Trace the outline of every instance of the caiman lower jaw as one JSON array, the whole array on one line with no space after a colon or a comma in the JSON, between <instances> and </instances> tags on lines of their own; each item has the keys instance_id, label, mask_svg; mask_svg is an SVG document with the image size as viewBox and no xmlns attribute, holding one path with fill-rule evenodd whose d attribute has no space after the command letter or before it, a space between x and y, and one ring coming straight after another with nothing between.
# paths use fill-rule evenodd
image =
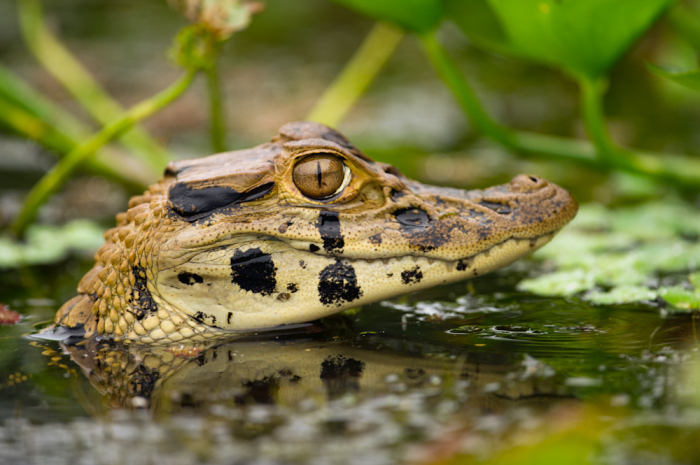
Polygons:
<instances>
[{"instance_id":1,"label":"caiman lower jaw","mask_svg":"<svg viewBox=\"0 0 700 465\"><path fill-rule=\"evenodd\" d=\"M475 255L452 261L407 255L388 259L354 259L315 254L307 251L300 251L280 243L260 243L239 253L248 257L248 261L240 263L233 259L230 267L225 259L216 266L209 262L189 262L173 269L162 270L158 278L158 304L179 314L196 320L198 325L194 332L238 330L252 330L306 322L325 317L337 312L439 285L451 283L482 275L508 265L547 243L555 235L551 233L534 239L509 239Z\"/></svg>"}]
</instances>

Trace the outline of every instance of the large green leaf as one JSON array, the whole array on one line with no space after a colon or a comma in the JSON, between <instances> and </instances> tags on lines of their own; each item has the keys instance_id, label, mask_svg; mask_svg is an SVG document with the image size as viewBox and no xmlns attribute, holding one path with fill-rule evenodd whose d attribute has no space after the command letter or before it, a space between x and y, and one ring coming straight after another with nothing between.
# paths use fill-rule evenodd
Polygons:
<instances>
[{"instance_id":1,"label":"large green leaf","mask_svg":"<svg viewBox=\"0 0 700 465\"><path fill-rule=\"evenodd\" d=\"M487 0L445 0L446 17L454 22L473 42L479 46L505 54L518 55L523 55L510 41L498 17Z\"/></svg>"},{"instance_id":2,"label":"large green leaf","mask_svg":"<svg viewBox=\"0 0 700 465\"><path fill-rule=\"evenodd\" d=\"M463 31L479 42L489 41L502 51L508 49L518 54L565 69L574 74L594 79L604 75L608 70L675 0L447 0L449 15ZM492 24L490 32L481 22L473 20L476 13ZM484 8L489 4L491 12Z\"/></svg>"},{"instance_id":3,"label":"large green leaf","mask_svg":"<svg viewBox=\"0 0 700 465\"><path fill-rule=\"evenodd\" d=\"M420 33L429 31L437 27L442 18L444 10L441 0L334 0L338 3L355 10L376 20L392 23L408 31Z\"/></svg>"}]
</instances>

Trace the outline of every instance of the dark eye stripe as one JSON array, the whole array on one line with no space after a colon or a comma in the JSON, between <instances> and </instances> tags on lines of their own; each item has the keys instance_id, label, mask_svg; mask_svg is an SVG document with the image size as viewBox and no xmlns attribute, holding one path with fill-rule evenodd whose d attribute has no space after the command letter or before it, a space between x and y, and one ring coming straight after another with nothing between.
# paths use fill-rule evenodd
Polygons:
<instances>
[{"instance_id":1,"label":"dark eye stripe","mask_svg":"<svg viewBox=\"0 0 700 465\"><path fill-rule=\"evenodd\" d=\"M274 183L267 183L245 192L239 192L229 187L223 186L215 186L197 189L185 183L176 183L170 188L169 197L170 207L181 216L185 217L189 221L195 221L211 214L217 209L262 198L272 190Z\"/></svg>"}]
</instances>

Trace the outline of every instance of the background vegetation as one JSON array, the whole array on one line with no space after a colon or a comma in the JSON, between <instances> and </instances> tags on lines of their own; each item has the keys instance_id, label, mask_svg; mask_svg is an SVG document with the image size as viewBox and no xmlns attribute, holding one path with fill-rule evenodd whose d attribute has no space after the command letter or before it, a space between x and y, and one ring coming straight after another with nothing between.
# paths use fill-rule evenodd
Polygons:
<instances>
[{"instance_id":1,"label":"background vegetation","mask_svg":"<svg viewBox=\"0 0 700 465\"><path fill-rule=\"evenodd\" d=\"M249 147L266 141L288 120L311 119L337 127L373 158L398 166L407 176L429 183L476 189L503 182L522 172L540 175L570 189L583 205L575 222L538 255L543 262L469 284L470 295L456 285L414 298L440 300L381 303L364 315L346 317L369 338L384 328L401 342L408 336L393 320L400 311L415 341L476 352L525 355L520 376L555 376L561 390L587 402L538 416L520 416L516 408L507 413L526 426L483 431L480 416L461 433L462 455L446 454L446 463L465 463L476 457L490 462L583 463L589 455L622 445L652 463L657 456L683 463L697 459L698 383L677 384L673 367L693 381L700 369L683 366L698 346L695 319L700 302L700 217L697 213L700 182L700 75L700 2L661 0L271 0L261 3L231 0L61 0L0 0L0 229L0 296L21 312L48 318L74 290L92 260L61 262L74 251L90 255L102 242L101 232L132 196L156 180L169 160ZM3 328L3 371L29 371L55 411L73 417L83 413L68 397L67 381L47 370L42 356L28 352L17 328ZM449 435L425 453L432 459L457 450ZM12 411L14 401L36 395L27 389L0 402L0 410ZM356 342L357 333L343 328L347 344Z\"/></svg>"}]
</instances>

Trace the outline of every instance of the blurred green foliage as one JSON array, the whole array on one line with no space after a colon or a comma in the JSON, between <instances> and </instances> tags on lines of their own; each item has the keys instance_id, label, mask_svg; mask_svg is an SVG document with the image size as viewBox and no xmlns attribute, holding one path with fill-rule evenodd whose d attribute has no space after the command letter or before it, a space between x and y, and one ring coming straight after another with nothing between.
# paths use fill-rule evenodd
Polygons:
<instances>
[{"instance_id":1,"label":"blurred green foliage","mask_svg":"<svg viewBox=\"0 0 700 465\"><path fill-rule=\"evenodd\" d=\"M17 268L22 266L54 263L64 259L71 254L90 256L104 243L101 225L89 220L75 220L62 226L40 225L33 226L28 232L26 241L19 243L7 235L0 236L0 269Z\"/></svg>"},{"instance_id":2,"label":"blurred green foliage","mask_svg":"<svg viewBox=\"0 0 700 465\"><path fill-rule=\"evenodd\" d=\"M443 16L444 12L443 2L438 0L334 0L347 7L351 8L376 20L389 22L410 32L420 33L430 31L437 27Z\"/></svg>"},{"instance_id":3,"label":"blurred green foliage","mask_svg":"<svg viewBox=\"0 0 700 465\"><path fill-rule=\"evenodd\" d=\"M667 8L677 0L597 0L575 1L545 0L488 0L490 5L503 28L510 45L522 55L566 70L575 75L593 79L604 76L637 39L645 32Z\"/></svg>"},{"instance_id":4,"label":"blurred green foliage","mask_svg":"<svg viewBox=\"0 0 700 465\"><path fill-rule=\"evenodd\" d=\"M378 21L387 23L420 37L428 58L452 92L473 126L509 150L520 154L540 156L567 161L605 171L618 170L640 174L658 182L694 189L700 186L700 161L688 157L666 153L650 153L621 146L610 132L603 102L611 69L640 37L649 32L660 17L676 4L677 0L590 0L585 2L552 0L478 0L467 2L456 0L335 0L340 4ZM542 63L565 72L578 82L581 97L579 111L590 141L518 130L501 125L482 104L480 95L472 89L471 78L463 74L457 62L452 60L436 34L446 20L453 22L473 43L488 53L511 55L521 60ZM176 38L173 58L187 68L205 71L208 85L212 147L216 151L225 150L226 121L216 63L224 41L247 26L261 7L260 3L241 0L171 0L172 4L192 23ZM17 0L20 23L29 48L45 68L56 77L97 120L105 126L117 119L121 110L73 55L45 25L39 0ZM19 88L13 75L8 71L0 74L0 104L10 109L0 113L0 125L41 143L60 154L67 154L82 144L87 136L83 126L27 87ZM310 118L335 125L339 122L379 73L400 40L400 35L387 29L375 29L310 114ZM163 167L162 150L140 129L136 128L125 135L123 139L133 154L152 166ZM96 162L92 152L80 163L126 184L119 163ZM33 195L25 206L21 221L13 228L21 234L37 208L48 197ZM695 28L679 14L672 12L672 20L682 37L694 44ZM672 80L693 86L695 72L673 73L652 66L652 72ZM95 152L111 141L105 137L101 144L91 144L90 151ZM63 170L65 179L73 170Z\"/></svg>"},{"instance_id":5,"label":"blurred green foliage","mask_svg":"<svg viewBox=\"0 0 700 465\"><path fill-rule=\"evenodd\" d=\"M694 90L700 90L700 69L697 69L685 71L675 71L669 70L653 65L649 65L649 70L653 73L668 79L676 83Z\"/></svg>"}]
</instances>

